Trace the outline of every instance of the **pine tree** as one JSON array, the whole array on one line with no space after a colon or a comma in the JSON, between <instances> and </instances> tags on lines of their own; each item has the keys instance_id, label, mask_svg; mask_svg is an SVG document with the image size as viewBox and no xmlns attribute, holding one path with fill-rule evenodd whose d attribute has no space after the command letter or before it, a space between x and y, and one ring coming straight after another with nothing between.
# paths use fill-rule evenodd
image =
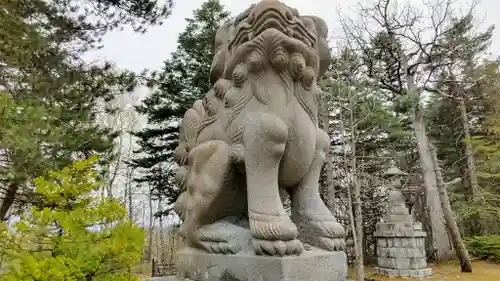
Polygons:
<instances>
[{"instance_id":1,"label":"pine tree","mask_svg":"<svg viewBox=\"0 0 500 281\"><path fill-rule=\"evenodd\" d=\"M500 211L500 187L498 179L500 178L500 147L499 143L500 129L500 99L498 81L500 77L500 60L486 60L477 66L474 76L482 78L480 83L474 86L469 92L473 92L475 96L481 96L482 102L475 108L482 114L475 119L475 130L474 134L470 140L474 153L477 165L477 174L481 188L481 195L470 200L470 196L463 196L464 192L460 190L454 196L456 197L454 206L457 211L458 216L465 226L464 230L466 234L475 235L481 234L484 235L497 234L500 230L500 223L498 215ZM482 229L480 234L473 228L471 229L471 221L476 221L479 216Z\"/></svg>"},{"instance_id":2,"label":"pine tree","mask_svg":"<svg viewBox=\"0 0 500 281\"><path fill-rule=\"evenodd\" d=\"M480 58L485 52L490 45L493 32L493 26L482 32L475 32L474 18L471 14L467 16L459 19L453 19L451 23L453 25L452 32L450 32L440 40L439 48L446 51L435 57L435 64L440 64L445 66L438 71L438 93L441 96L434 100L438 102L432 105L442 105L446 108L449 115L455 115L450 124L455 132L455 139L448 140L448 143L441 141L441 147L445 147L451 143L457 143L460 150L457 151L465 160L461 169L467 176L467 181L469 184L469 188L473 196L478 196L480 192L480 188L478 182L475 162L473 152L469 142L468 142L474 130L474 124L470 121L475 119L482 112L476 110L477 104L482 101L481 96L469 91L477 82L474 76L474 70L480 62ZM441 111L438 107L437 110Z\"/></svg>"},{"instance_id":3,"label":"pine tree","mask_svg":"<svg viewBox=\"0 0 500 281\"><path fill-rule=\"evenodd\" d=\"M437 150L445 161L444 166L445 178L451 174L451 178L463 177L461 194L467 194L462 200L468 200L481 197L481 191L474 152L470 141L472 136L476 134L481 130L480 122L483 111L485 101L482 93L474 90L475 86L482 78L478 77L476 69L481 63L480 58L489 46L493 30L493 26L482 32L476 32L472 14L459 19L454 19L450 22L455 28L440 40L439 48L447 51L434 58L436 63L444 66L438 72L437 79L437 95L433 96L433 101L430 105L430 134L435 136ZM479 214L466 223L467 230L475 234L482 234L482 220Z\"/></svg>"},{"instance_id":4,"label":"pine tree","mask_svg":"<svg viewBox=\"0 0 500 281\"><path fill-rule=\"evenodd\" d=\"M109 30L129 24L141 31L149 24L155 24L170 13L170 1L163 5L147 0L120 1L94 0L90 1L70 0L46 1L42 0L18 1L7 0L0 3L0 91L7 102L2 113L4 117L0 131L7 132L0 141L0 189L3 193L0 208L0 219L5 220L13 206L34 203L31 179L44 174L47 170L63 167L76 159L80 159L96 153L101 155L101 164L106 164L113 155L113 138L117 135L96 123L96 116L99 112L98 104L112 99L125 90L131 90L137 82L134 74L127 71L116 71L108 62L101 65L84 63L81 58L82 54L92 48L97 47L100 39ZM42 116L31 115L23 116L23 110L31 110L33 107L45 113L46 123L40 122ZM8 134L26 128L32 128L32 134ZM19 107L20 113L16 116L11 114ZM20 123L15 123L19 118L24 120ZM34 124L42 126L35 129ZM21 124L29 126L23 128Z\"/></svg>"},{"instance_id":5,"label":"pine tree","mask_svg":"<svg viewBox=\"0 0 500 281\"><path fill-rule=\"evenodd\" d=\"M214 38L219 26L229 20L229 14L218 0L210 0L194 11L193 17L187 20L187 27L179 36L177 50L165 61L162 71L153 73L150 78L150 85L158 88L136 109L141 113L147 115L149 127L135 134L139 139L140 150L136 152L139 156L130 164L137 168L141 168L145 171L145 175L137 180L140 184L148 184L154 197L166 199L167 204L175 201L178 195L178 190L173 182L174 170L173 151L177 145L178 137L178 123L187 109L192 105L195 100L200 98L210 89L210 68L214 54Z\"/></svg>"}]
</instances>

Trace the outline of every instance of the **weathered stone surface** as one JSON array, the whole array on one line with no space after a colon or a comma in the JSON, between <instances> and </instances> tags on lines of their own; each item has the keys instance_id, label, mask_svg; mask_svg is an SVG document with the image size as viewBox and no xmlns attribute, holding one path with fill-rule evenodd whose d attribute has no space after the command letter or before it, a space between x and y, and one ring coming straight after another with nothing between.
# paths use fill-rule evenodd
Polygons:
<instances>
[{"instance_id":1,"label":"weathered stone surface","mask_svg":"<svg viewBox=\"0 0 500 281\"><path fill-rule=\"evenodd\" d=\"M421 258L411 258L404 256L400 257L378 257L378 266L382 268L403 269L425 269L427 266L426 259L425 257Z\"/></svg>"},{"instance_id":2,"label":"weathered stone surface","mask_svg":"<svg viewBox=\"0 0 500 281\"><path fill-rule=\"evenodd\" d=\"M389 248L385 247L380 247L380 245L377 249L377 253L379 257L386 257L407 258L423 258L426 256L425 249L422 247L415 248L413 247L398 248L392 247Z\"/></svg>"},{"instance_id":3,"label":"weathered stone surface","mask_svg":"<svg viewBox=\"0 0 500 281\"><path fill-rule=\"evenodd\" d=\"M163 277L155 277L148 279L144 280L147 281L192 281L192 280L185 278L177 278L177 276L167 276ZM353 281L355 280L348 279L345 281ZM234 281L232 280L224 280L227 281Z\"/></svg>"},{"instance_id":4,"label":"weathered stone surface","mask_svg":"<svg viewBox=\"0 0 500 281\"><path fill-rule=\"evenodd\" d=\"M144 280L147 281L190 281L189 279L185 278L179 278L175 276L164 276L162 277L154 277Z\"/></svg>"},{"instance_id":5,"label":"weathered stone surface","mask_svg":"<svg viewBox=\"0 0 500 281\"><path fill-rule=\"evenodd\" d=\"M347 277L346 257L344 252L308 251L299 256L273 257L275 256L257 256L250 253L240 253L236 255L224 255L212 254L193 249L182 249L177 256L177 278L188 278L194 281L289 281L293 280L302 281L345 281Z\"/></svg>"},{"instance_id":6,"label":"weathered stone surface","mask_svg":"<svg viewBox=\"0 0 500 281\"><path fill-rule=\"evenodd\" d=\"M378 274L391 277L404 277L419 278L423 278L432 275L432 269L428 268L422 269L394 269L382 268L379 267L375 268L377 274Z\"/></svg>"},{"instance_id":7,"label":"weathered stone surface","mask_svg":"<svg viewBox=\"0 0 500 281\"><path fill-rule=\"evenodd\" d=\"M252 246L255 254L277 256L301 254L305 243L327 251L342 251L345 247L343 228L322 201L318 188L318 181L330 142L329 135L318 127L318 91L317 79L326 72L331 60L327 42L328 29L324 20L318 17L301 15L298 11L279 1L266 0L254 4L218 30L215 40L215 52L210 73L212 88L186 112L180 127L180 140L175 152L175 158L179 167L175 178L183 191L175 205L175 210L183 221L181 232L189 246L211 253L224 254L237 254L242 248L237 236L220 227L212 227L230 217L236 217L246 221L252 236ZM293 195L292 219L287 215L280 197L280 189ZM236 228L241 226L239 221Z\"/></svg>"},{"instance_id":8,"label":"weathered stone surface","mask_svg":"<svg viewBox=\"0 0 500 281\"><path fill-rule=\"evenodd\" d=\"M421 224L410 222L395 222L392 221L388 222L378 223L376 226L376 232L374 233L375 237L421 237L425 238L427 235L425 232L421 231Z\"/></svg>"}]
</instances>

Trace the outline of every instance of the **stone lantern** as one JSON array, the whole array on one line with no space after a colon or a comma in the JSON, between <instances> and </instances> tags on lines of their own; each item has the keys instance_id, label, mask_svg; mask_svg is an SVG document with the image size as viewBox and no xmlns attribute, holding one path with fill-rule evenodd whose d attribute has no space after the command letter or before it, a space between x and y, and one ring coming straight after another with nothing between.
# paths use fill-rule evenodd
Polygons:
<instances>
[{"instance_id":1,"label":"stone lantern","mask_svg":"<svg viewBox=\"0 0 500 281\"><path fill-rule=\"evenodd\" d=\"M407 175L394 165L383 174L388 182L389 196L389 200L387 212L383 219L376 226L375 236L377 240L377 265L376 270L378 274L393 277L412 277L421 278L432 274L432 270L427 267L425 247L426 232L422 231L422 226L420 222L415 222L412 216L410 215L405 203L405 199L401 190L402 189L401 178Z\"/></svg>"},{"instance_id":2,"label":"stone lantern","mask_svg":"<svg viewBox=\"0 0 500 281\"><path fill-rule=\"evenodd\" d=\"M402 192L402 178L408 174L403 172L397 167L393 165L393 166L386 171L383 175L388 181L389 197L388 209L386 214L383 219L385 222L400 221L413 221L412 216L410 216L408 209L405 202L405 198Z\"/></svg>"},{"instance_id":3,"label":"stone lantern","mask_svg":"<svg viewBox=\"0 0 500 281\"><path fill-rule=\"evenodd\" d=\"M392 163L392 165L388 170L383 173L383 177L387 179L389 181L389 185L392 187L398 188L400 189L402 185L401 181L403 177L407 176L407 173L406 173L402 171Z\"/></svg>"}]
</instances>

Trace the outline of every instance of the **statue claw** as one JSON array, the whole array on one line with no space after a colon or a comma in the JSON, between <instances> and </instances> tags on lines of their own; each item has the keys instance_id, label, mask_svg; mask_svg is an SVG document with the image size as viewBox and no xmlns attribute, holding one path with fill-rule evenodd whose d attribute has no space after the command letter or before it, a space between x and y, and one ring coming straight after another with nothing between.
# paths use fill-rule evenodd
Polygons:
<instances>
[{"instance_id":1,"label":"statue claw","mask_svg":"<svg viewBox=\"0 0 500 281\"><path fill-rule=\"evenodd\" d=\"M327 251L344 251L346 246L345 241L345 240L341 238L331 239L333 238L321 237L318 240L317 247Z\"/></svg>"},{"instance_id":2,"label":"statue claw","mask_svg":"<svg viewBox=\"0 0 500 281\"><path fill-rule=\"evenodd\" d=\"M236 254L241 250L241 246L239 244L230 242L230 241L221 242L207 241L200 241L199 244L208 252L214 254Z\"/></svg>"},{"instance_id":3,"label":"statue claw","mask_svg":"<svg viewBox=\"0 0 500 281\"><path fill-rule=\"evenodd\" d=\"M255 251L257 255L281 256L294 255L300 255L304 251L304 247L300 241L296 239L287 241L278 240L274 241L270 240L266 240L254 239L253 244Z\"/></svg>"}]
</instances>

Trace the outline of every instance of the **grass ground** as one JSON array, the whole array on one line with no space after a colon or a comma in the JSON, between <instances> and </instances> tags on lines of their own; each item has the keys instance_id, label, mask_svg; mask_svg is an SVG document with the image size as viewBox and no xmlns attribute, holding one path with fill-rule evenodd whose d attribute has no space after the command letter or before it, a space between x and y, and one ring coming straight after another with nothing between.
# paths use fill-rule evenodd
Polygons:
<instances>
[{"instance_id":1,"label":"grass ground","mask_svg":"<svg viewBox=\"0 0 500 281\"><path fill-rule=\"evenodd\" d=\"M458 261L453 261L445 264L435 265L431 265L433 271L433 275L427 278L420 280L429 281L500 281L500 264L495 264L483 261L475 260L477 261L473 261L473 273L461 273ZM376 276L371 268L366 268L366 277L371 278L375 281L385 281L390 280L392 281L415 280L419 279L401 278L391 278ZM349 272L350 279L355 280L353 272Z\"/></svg>"},{"instance_id":2,"label":"grass ground","mask_svg":"<svg viewBox=\"0 0 500 281\"><path fill-rule=\"evenodd\" d=\"M151 263L143 263L145 264L140 264L132 268L131 267L131 272L144 280L145 280L151 277Z\"/></svg>"}]
</instances>

